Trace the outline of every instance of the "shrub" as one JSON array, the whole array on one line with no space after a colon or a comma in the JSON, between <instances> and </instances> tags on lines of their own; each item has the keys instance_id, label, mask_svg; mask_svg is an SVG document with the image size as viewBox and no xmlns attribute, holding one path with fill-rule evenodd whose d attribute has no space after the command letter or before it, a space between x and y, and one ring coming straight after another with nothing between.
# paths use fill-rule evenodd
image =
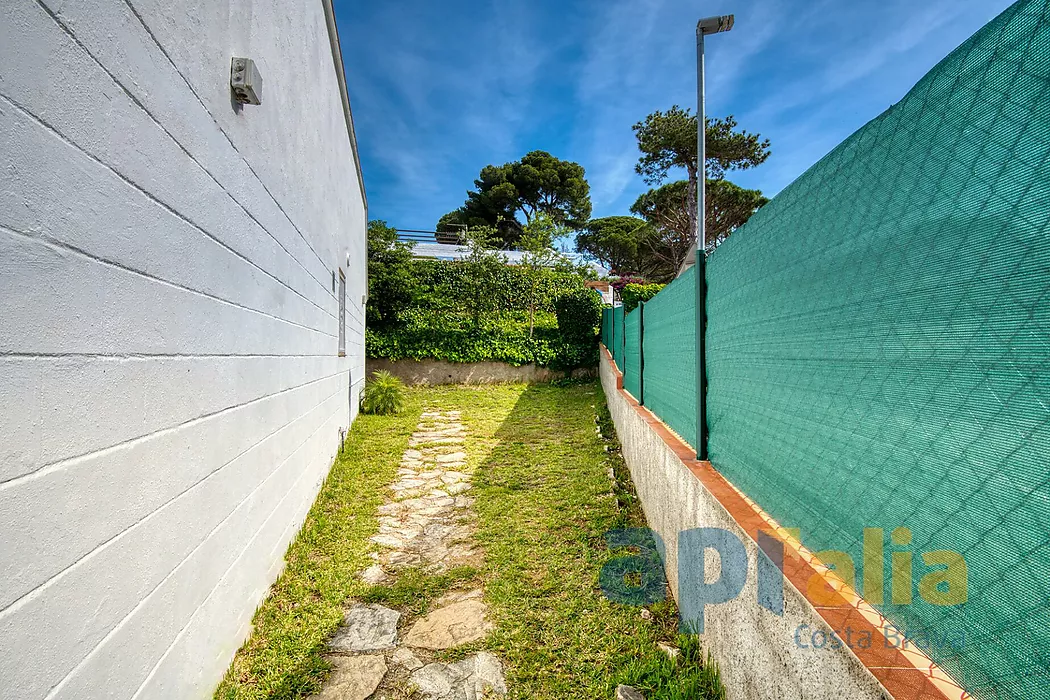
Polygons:
<instances>
[{"instance_id":1,"label":"shrub","mask_svg":"<svg viewBox=\"0 0 1050 700\"><path fill-rule=\"evenodd\" d=\"M413 304L417 293L417 283L412 270L411 244L397 240L397 231L382 221L374 221L368 224L368 300L366 308L367 324L372 327L390 326L396 323L398 311Z\"/></svg>"},{"instance_id":2,"label":"shrub","mask_svg":"<svg viewBox=\"0 0 1050 700\"><path fill-rule=\"evenodd\" d=\"M636 308L640 302L646 302L653 298L663 289L665 285L652 283L641 284L631 283L622 288L621 295L621 299L625 309L625 313L628 313Z\"/></svg>"},{"instance_id":3,"label":"shrub","mask_svg":"<svg viewBox=\"0 0 1050 700\"><path fill-rule=\"evenodd\" d=\"M553 313L541 312L536 314L534 335L530 338L527 312L507 313L499 317L483 317L481 326L475 327L469 316L448 312L428 312L416 309L405 313L403 324L395 329L366 329L366 350L368 356L392 359L435 359L459 363L488 361L503 362L517 366L533 364L557 370L570 370L580 366L594 366L597 362L596 340L592 337L585 342L564 340Z\"/></svg>"},{"instance_id":4,"label":"shrub","mask_svg":"<svg viewBox=\"0 0 1050 700\"><path fill-rule=\"evenodd\" d=\"M600 296L591 289L581 288L558 297L555 303L557 322L563 338L567 341L583 342L594 341L601 318L602 304Z\"/></svg>"},{"instance_id":5,"label":"shrub","mask_svg":"<svg viewBox=\"0 0 1050 700\"><path fill-rule=\"evenodd\" d=\"M374 372L371 380L366 383L361 404L362 413L383 415L400 413L403 409L404 400L403 391L404 387L402 381L388 372L380 370Z\"/></svg>"},{"instance_id":6,"label":"shrub","mask_svg":"<svg viewBox=\"0 0 1050 700\"><path fill-rule=\"evenodd\" d=\"M527 309L532 283L527 274L520 267L507 265L499 251L493 251L499 263L491 269L485 268L485 280L477 280L477 265L467 261L445 261L418 259L412 261L412 272L419 288L419 296L412 305L422 308L467 312L475 295L481 293L491 306L483 310L487 314ZM542 270L539 276L535 296L537 311L553 312L555 299L564 293L582 287L583 278L577 274L556 270Z\"/></svg>"}]
</instances>

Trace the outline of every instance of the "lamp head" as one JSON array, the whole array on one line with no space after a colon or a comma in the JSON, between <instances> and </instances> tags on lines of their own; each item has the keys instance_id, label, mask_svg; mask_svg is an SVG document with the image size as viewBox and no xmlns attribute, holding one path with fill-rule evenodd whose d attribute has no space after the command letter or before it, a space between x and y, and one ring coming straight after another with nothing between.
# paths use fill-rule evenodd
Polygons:
<instances>
[{"instance_id":1,"label":"lamp head","mask_svg":"<svg viewBox=\"0 0 1050 700\"><path fill-rule=\"evenodd\" d=\"M734 14L710 17L699 20L697 27L697 33L704 35L730 31L734 24Z\"/></svg>"}]
</instances>

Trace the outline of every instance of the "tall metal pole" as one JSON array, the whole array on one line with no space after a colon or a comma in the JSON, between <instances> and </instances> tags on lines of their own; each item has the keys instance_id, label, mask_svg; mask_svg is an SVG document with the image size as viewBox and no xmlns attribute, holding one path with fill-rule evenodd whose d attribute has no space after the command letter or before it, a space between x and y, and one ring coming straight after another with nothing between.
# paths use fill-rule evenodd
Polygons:
<instances>
[{"instance_id":1,"label":"tall metal pole","mask_svg":"<svg viewBox=\"0 0 1050 700\"><path fill-rule=\"evenodd\" d=\"M705 72L704 35L728 31L732 29L734 22L733 14L702 19L698 22L696 31L697 51L697 119L698 123L697 140L698 161L697 168L697 236L695 254L696 291L695 306L696 341L696 392L697 400L696 423L696 453L699 460L708 460L708 437L706 413L707 390L705 341L706 329L706 212L705 204L706 188L706 151Z\"/></svg>"},{"instance_id":2,"label":"tall metal pole","mask_svg":"<svg viewBox=\"0 0 1050 700\"><path fill-rule=\"evenodd\" d=\"M696 394L697 400L695 446L698 460L707 460L706 389L705 335L706 323L706 224L705 195L706 173L705 138L706 134L705 101L704 29L701 22L697 27L696 37L697 47L697 90L698 154L696 203L697 234L695 256L696 293L695 305L696 353Z\"/></svg>"}]
</instances>

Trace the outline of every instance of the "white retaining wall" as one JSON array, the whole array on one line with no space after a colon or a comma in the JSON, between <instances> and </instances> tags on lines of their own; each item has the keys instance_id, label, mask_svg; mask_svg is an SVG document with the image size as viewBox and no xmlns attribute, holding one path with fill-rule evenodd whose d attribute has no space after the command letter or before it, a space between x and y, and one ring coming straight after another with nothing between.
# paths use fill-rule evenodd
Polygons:
<instances>
[{"instance_id":1,"label":"white retaining wall","mask_svg":"<svg viewBox=\"0 0 1050 700\"><path fill-rule=\"evenodd\" d=\"M0 25L0 460L0 698L208 698L247 632L252 614L282 566L284 551L305 517L356 409L363 372L366 206L323 0L4 0ZM263 105L238 108L230 101L229 72L233 55L254 58L264 78ZM338 356L338 270L346 273L346 357Z\"/></svg>"}]
</instances>

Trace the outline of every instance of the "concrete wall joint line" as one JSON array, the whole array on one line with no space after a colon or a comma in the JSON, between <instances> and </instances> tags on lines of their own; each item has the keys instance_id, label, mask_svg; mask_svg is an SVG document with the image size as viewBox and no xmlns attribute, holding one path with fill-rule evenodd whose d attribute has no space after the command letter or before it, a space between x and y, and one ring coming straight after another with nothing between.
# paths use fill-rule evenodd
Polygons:
<instances>
[{"instance_id":1,"label":"concrete wall joint line","mask_svg":"<svg viewBox=\"0 0 1050 700\"><path fill-rule=\"evenodd\" d=\"M225 188L222 184L163 124L110 70L101 60L82 43L70 27L52 10L45 4L45 0L36 0L41 7L64 32L89 56L142 112L146 114L183 153L222 190L225 195L232 201L263 230L324 290L334 297L328 285L315 277L244 205ZM231 146L288 221L309 249L323 266L330 269L330 265L320 257L263 182L247 160L236 147L201 100L199 95L182 73L130 2L125 3L200 103L202 107Z\"/></svg>"},{"instance_id":2,"label":"concrete wall joint line","mask_svg":"<svg viewBox=\"0 0 1050 700\"><path fill-rule=\"evenodd\" d=\"M309 326L262 311L205 291L170 281L154 275L128 266L122 263L94 255L77 247L62 241L16 230L0 225L0 231L35 242L53 249L63 250L85 259L130 273L134 275L169 287L182 290L245 311L256 314L312 332L327 336L333 339L337 338L333 333Z\"/></svg>"},{"instance_id":3,"label":"concrete wall joint line","mask_svg":"<svg viewBox=\"0 0 1050 700\"><path fill-rule=\"evenodd\" d=\"M344 391L340 388L327 396L306 412L286 424L262 440L208 474L178 494L169 499L148 514L85 554L16 600L0 611L0 620L15 612L24 605L84 562L108 548L132 531L148 522L164 509L220 472L239 458L263 442L309 414ZM237 506L245 502L284 464L310 439L308 438L295 448L286 459L274 467L268 476L257 484L251 493L239 502ZM322 423L321 427L331 421L331 414ZM311 434L311 438L318 433L319 427Z\"/></svg>"},{"instance_id":4,"label":"concrete wall joint line","mask_svg":"<svg viewBox=\"0 0 1050 700\"><path fill-rule=\"evenodd\" d=\"M206 605L215 591L219 589L229 574L237 569L245 553L249 551L256 540L259 533L265 531L265 524L277 513L281 511L285 500L293 493L301 480L307 476L308 472L304 470L297 478L295 483L285 493L253 537L248 541L232 564L225 571L218 581L178 633L150 671L131 699L138 700L149 681L154 677L164 660L181 639L194 620L196 616ZM319 429L325 428L329 424L330 418Z\"/></svg>"},{"instance_id":5,"label":"concrete wall joint line","mask_svg":"<svg viewBox=\"0 0 1050 700\"><path fill-rule=\"evenodd\" d=\"M61 358L100 359L118 361L144 361L158 359L246 359L269 358L298 359L308 358L337 357L331 353L303 354L290 354L224 353L106 353L72 352L31 353L14 351L0 351L0 361L7 359L36 359L47 360Z\"/></svg>"},{"instance_id":6,"label":"concrete wall joint line","mask_svg":"<svg viewBox=\"0 0 1050 700\"><path fill-rule=\"evenodd\" d=\"M184 563L190 559L207 541L216 532L236 514L243 504L249 502L253 497L303 446L307 444L331 422L331 416L329 416L283 460L273 468L269 474L223 518L215 525L186 557L181 561L122 618L90 652L53 687L44 700L49 700L57 694L71 677L110 639L117 634L133 615L144 606L154 593L177 573ZM280 510L280 505L294 489L294 484L271 511L266 520ZM335 392L317 405L322 405L341 392ZM296 484L308 472L304 471L296 480ZM200 604L195 611L200 609ZM221 579L217 585L221 584Z\"/></svg>"},{"instance_id":7,"label":"concrete wall joint line","mask_svg":"<svg viewBox=\"0 0 1050 700\"><path fill-rule=\"evenodd\" d=\"M125 440L109 446L43 465L31 472L0 482L0 490L8 489L31 479L38 478L51 471L103 454L188 427L204 421L213 419L255 404L349 373L349 368L274 393L203 415L163 429Z\"/></svg>"},{"instance_id":8,"label":"concrete wall joint line","mask_svg":"<svg viewBox=\"0 0 1050 700\"><path fill-rule=\"evenodd\" d=\"M249 258L236 250L170 205L143 188L118 170L77 144L44 119L32 112L16 100L0 91L0 100L7 103L65 143L96 163L109 171L140 194L148 199L230 253L258 270L294 294L334 319L335 314L319 305ZM295 260L294 256L278 241L274 237L275 241L290 258ZM310 277L327 290L328 286L320 283L311 273ZM22 234L39 240L39 237ZM258 221L251 217L254 222L261 227ZM263 228L272 239L270 232ZM296 260L297 264L303 265Z\"/></svg>"},{"instance_id":9,"label":"concrete wall joint line","mask_svg":"<svg viewBox=\"0 0 1050 700\"><path fill-rule=\"evenodd\" d=\"M196 98L202 108L214 122L217 129L256 179L268 196L320 263L327 268L331 268L331 262L323 259L316 251L280 202L273 194L253 167L251 163L237 147L226 131L216 119L188 78L184 75L161 42L134 5L131 0L123 0L148 35L183 81L187 87ZM336 297L328 285L320 284L332 298Z\"/></svg>"}]
</instances>

